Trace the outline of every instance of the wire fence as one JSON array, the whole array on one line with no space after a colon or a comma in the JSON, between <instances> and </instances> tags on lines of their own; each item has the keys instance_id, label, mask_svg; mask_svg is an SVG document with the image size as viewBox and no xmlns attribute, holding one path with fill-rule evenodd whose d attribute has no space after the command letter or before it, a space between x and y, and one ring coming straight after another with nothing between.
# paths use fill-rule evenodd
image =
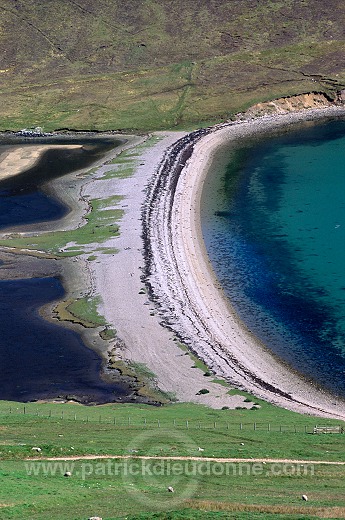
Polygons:
<instances>
[{"instance_id":1,"label":"wire fence","mask_svg":"<svg viewBox=\"0 0 345 520\"><path fill-rule=\"evenodd\" d=\"M262 432L297 433L343 433L345 428L341 425L322 423L322 425L316 423L307 425L299 424L282 424L266 422L254 421L212 420L184 419L179 418L173 419L158 419L148 418L144 416L139 418L128 415L127 417L115 413L111 416L106 416L102 414L97 415L93 413L89 414L61 411L57 413L56 410L49 409L41 410L37 409L35 410L24 405L23 408L11 407L7 410L0 410L0 416L18 415L32 417L37 417L61 421L78 422L108 425L121 429L127 429L160 428L168 430L175 429L224 430L233 432L250 431Z\"/></svg>"}]
</instances>

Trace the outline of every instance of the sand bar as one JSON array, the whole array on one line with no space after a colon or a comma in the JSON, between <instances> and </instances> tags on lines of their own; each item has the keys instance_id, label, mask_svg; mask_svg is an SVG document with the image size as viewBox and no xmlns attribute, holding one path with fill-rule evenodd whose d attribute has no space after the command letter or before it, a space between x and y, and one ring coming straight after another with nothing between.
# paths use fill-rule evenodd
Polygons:
<instances>
[{"instance_id":1,"label":"sand bar","mask_svg":"<svg viewBox=\"0 0 345 520\"><path fill-rule=\"evenodd\" d=\"M79 148L83 145L69 145L45 144L43 145L21 145L15 147L11 146L11 149L0 155L0 180L17 175L34 166L39 160L42 154L49 149L70 148L68 149Z\"/></svg>"},{"instance_id":2,"label":"sand bar","mask_svg":"<svg viewBox=\"0 0 345 520\"><path fill-rule=\"evenodd\" d=\"M205 377L203 371L195 368L195 361L179 347L174 338L175 334L161 324L162 318L158 310L145 291L143 276L145 264L142 234L142 210L146 195L147 185L156 174L162 159L177 140L185 136L186 132L161 132L154 135L154 142L142 150L136 161L137 165L134 174L127 178L105 178L107 173L117 168L112 164L104 164L82 190L82 196L91 198L107 198L111 194L118 194L124 197L119 207L125 211L120 223L120 236L112 238L102 245L119 250L116 254L104 254L97 252L97 260L87 263L91 272L93 292L102 296L102 303L100 311L117 332L117 338L110 346L111 351L115 346L117 358L132 363L143 364L155 374L157 384L161 390L175 396L181 402L195 402L218 408L225 406L232 408L239 406L251 407L253 403L245 403L243 395L228 395L228 388L212 382L213 377ZM204 388L209 389L209 394L197 395L198 391ZM131 153L136 154L136 147ZM85 254L84 261L88 259Z\"/></svg>"}]
</instances>

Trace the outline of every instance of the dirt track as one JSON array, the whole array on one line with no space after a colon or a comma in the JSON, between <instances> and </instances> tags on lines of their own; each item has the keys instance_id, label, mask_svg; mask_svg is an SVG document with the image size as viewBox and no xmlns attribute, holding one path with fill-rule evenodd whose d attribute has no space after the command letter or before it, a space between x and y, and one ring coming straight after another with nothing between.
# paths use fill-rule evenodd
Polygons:
<instances>
[{"instance_id":1,"label":"dirt track","mask_svg":"<svg viewBox=\"0 0 345 520\"><path fill-rule=\"evenodd\" d=\"M257 458L223 458L183 456L151 456L129 455L83 455L81 456L51 457L38 457L25 459L25 460L36 461L57 461L80 460L93 460L116 459L157 460L177 461L182 460L204 462L231 463L268 463L291 464L309 464L332 465L345 465L345 461L321 461L309 460L287 459Z\"/></svg>"}]
</instances>

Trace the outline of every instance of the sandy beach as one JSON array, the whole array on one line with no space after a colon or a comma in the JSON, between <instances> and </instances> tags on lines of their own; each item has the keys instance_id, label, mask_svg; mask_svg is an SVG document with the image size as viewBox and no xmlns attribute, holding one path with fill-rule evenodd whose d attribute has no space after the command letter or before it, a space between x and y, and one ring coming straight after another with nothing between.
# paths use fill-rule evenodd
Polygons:
<instances>
[{"instance_id":1,"label":"sandy beach","mask_svg":"<svg viewBox=\"0 0 345 520\"><path fill-rule=\"evenodd\" d=\"M18 146L14 147L12 146L10 150L2 154L0 158L0 180L17 175L35 165L35 164L40 158L43 153L48 149L47 145L27 145L25 146ZM49 149L70 148L80 148L82 145L70 145L66 144L62 145L53 144L49 145Z\"/></svg>"},{"instance_id":2,"label":"sandy beach","mask_svg":"<svg viewBox=\"0 0 345 520\"><path fill-rule=\"evenodd\" d=\"M155 296L162 307L161 311L170 325L208 365L218 375L222 376L236 386L241 387L273 403L296 411L329 415L335 417L345 417L345 404L305 381L282 364L262 345L254 338L237 317L219 285L210 265L202 238L200 219L200 198L204 179L210 167L215 150L226 141L299 121L311 117L315 118L325 114L325 110L292 114L277 117L266 117L218 129L199 139L193 147L193 152L179 176L175 191L167 189L160 198L154 198L155 203L149 225L151 240L155 245L151 250L153 258L150 264L151 275L148 279ZM171 170L173 176L174 165Z\"/></svg>"},{"instance_id":3,"label":"sandy beach","mask_svg":"<svg viewBox=\"0 0 345 520\"><path fill-rule=\"evenodd\" d=\"M97 183L92 182L86 187L89 194L103 196L110 191L124 195L123 207L125 213L121 223L121 236L107 245L117 247L121 251L112 257L100 256L98 263L91 265L95 293L101 294L103 300L102 311L107 319L117 330L118 339L115 345L118 357L126 361L145 364L156 376L157 385L165 392L173 393L178 400L203 403L215 407L243 405L243 397L228 395L227 390L196 368L188 355L179 348L176 338L180 339L204 360L216 376L221 376L234 386L248 391L277 405L308 414L340 418L345 419L345 403L311 384L282 364L254 337L238 319L221 289L208 260L200 229L200 197L203 183L215 151L226 141L304 120L344 114L344 109L333 108L307 111L285 115L264 117L250 121L245 121L191 134L172 132L156 135L161 139L141 155L134 176L127 179L114 179ZM196 395L201 388L209 390L208 394Z\"/></svg>"}]
</instances>

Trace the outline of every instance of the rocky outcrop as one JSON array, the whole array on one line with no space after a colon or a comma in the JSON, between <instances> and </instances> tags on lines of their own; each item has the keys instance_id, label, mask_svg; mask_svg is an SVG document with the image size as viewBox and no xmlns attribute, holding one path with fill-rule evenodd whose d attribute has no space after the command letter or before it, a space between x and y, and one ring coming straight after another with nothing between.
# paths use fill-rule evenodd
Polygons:
<instances>
[{"instance_id":1,"label":"rocky outcrop","mask_svg":"<svg viewBox=\"0 0 345 520\"><path fill-rule=\"evenodd\" d=\"M337 102L343 104L345 104L345 89L342 90L337 93Z\"/></svg>"},{"instance_id":2,"label":"rocky outcrop","mask_svg":"<svg viewBox=\"0 0 345 520\"><path fill-rule=\"evenodd\" d=\"M241 114L242 118L249 119L265 115L284 114L301 110L306 109L330 107L335 103L322 93L307 93L278 99L267 102L259 103L249 108L245 113ZM345 91L339 94L337 101L345 102Z\"/></svg>"}]
</instances>

